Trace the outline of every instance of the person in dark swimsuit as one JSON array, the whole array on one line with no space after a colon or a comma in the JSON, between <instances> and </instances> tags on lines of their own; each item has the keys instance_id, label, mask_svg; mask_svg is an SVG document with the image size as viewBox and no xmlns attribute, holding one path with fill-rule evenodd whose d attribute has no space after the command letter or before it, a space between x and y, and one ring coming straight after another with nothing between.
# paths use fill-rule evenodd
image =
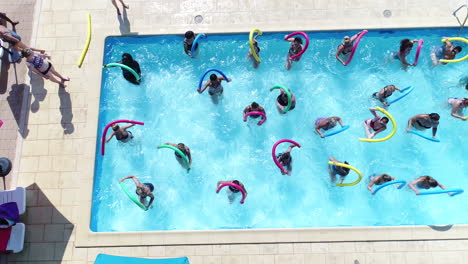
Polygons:
<instances>
[{"instance_id":1,"label":"person in dark swimsuit","mask_svg":"<svg viewBox=\"0 0 468 264\"><path fill-rule=\"evenodd\" d=\"M176 144L170 143L166 142L168 143L164 143L161 145L169 145L177 148L182 152L185 154L189 161L189 166L191 166L192 162L191 154L190 150L185 144L181 143ZM191 168L187 168L184 160L182 156L176 152L174 152L176 158L180 165L185 169L189 169Z\"/></svg>"},{"instance_id":2,"label":"person in dark swimsuit","mask_svg":"<svg viewBox=\"0 0 468 264\"><path fill-rule=\"evenodd\" d=\"M457 46L455 47L450 41L446 41L443 46L438 47L434 48L432 52L431 53L431 58L434 66L438 65L440 61L440 59L446 59L450 60L455 59L456 55L462 51L462 47L461 46ZM441 62L441 64L446 65L444 64L448 64L444 62ZM448 37L444 37L445 40Z\"/></svg>"},{"instance_id":3,"label":"person in dark swimsuit","mask_svg":"<svg viewBox=\"0 0 468 264\"><path fill-rule=\"evenodd\" d=\"M414 45L414 43L416 43L419 41L417 40L403 39L402 41L401 39L399 51L393 54L393 58L398 60L402 63L404 67L411 66L415 66L415 63L411 64L407 62L406 57L410 52L412 49Z\"/></svg>"},{"instance_id":4,"label":"person in dark swimsuit","mask_svg":"<svg viewBox=\"0 0 468 264\"><path fill-rule=\"evenodd\" d=\"M136 60L134 60L131 54L127 53L123 53L122 55L122 59L121 61L117 61L116 63L120 63L127 66L132 69L139 75L140 79L140 80L136 80L138 79L129 71L127 69L121 68L122 72L123 75L126 80L134 84L139 85L140 83L141 77L141 70L139 64ZM106 67L106 63L102 66Z\"/></svg>"},{"instance_id":5,"label":"person in dark swimsuit","mask_svg":"<svg viewBox=\"0 0 468 264\"><path fill-rule=\"evenodd\" d=\"M217 104L218 102L218 97L222 95L223 94L223 90L222 81L225 80L223 76L218 76L215 74L211 74L210 76L210 80L207 81L201 89L197 91L201 94L202 93L209 87L209 88L208 92L211 97L213 101L213 103ZM228 78L227 82L231 82L231 78Z\"/></svg>"},{"instance_id":6,"label":"person in dark swimsuit","mask_svg":"<svg viewBox=\"0 0 468 264\"><path fill-rule=\"evenodd\" d=\"M147 208L145 209L149 209L154 200L154 196L152 192L154 191L154 187L153 184L149 183L142 183L134 176L128 176L119 180L119 183L122 182L127 179L132 179L134 182L136 186L136 193L140 199L140 203L141 203ZM150 197L150 201L148 203L146 197Z\"/></svg>"},{"instance_id":7,"label":"person in dark swimsuit","mask_svg":"<svg viewBox=\"0 0 468 264\"><path fill-rule=\"evenodd\" d=\"M259 62L255 59L249 46L249 52L247 56L253 63L253 67L256 68L258 68L259 64ZM256 35L253 40L253 45L256 53L259 58L260 56L260 49L258 45L257 39L259 35Z\"/></svg>"},{"instance_id":8,"label":"person in dark swimsuit","mask_svg":"<svg viewBox=\"0 0 468 264\"><path fill-rule=\"evenodd\" d=\"M51 81L58 84L60 88L66 88L65 82L71 79L67 77L64 77L56 71L51 62L47 61L46 58L50 58L50 56L33 52L31 49L25 49L21 51L21 57L25 58L28 64L28 68L33 72L43 78ZM60 81L56 78L57 76L60 80Z\"/></svg>"},{"instance_id":9,"label":"person in dark swimsuit","mask_svg":"<svg viewBox=\"0 0 468 264\"><path fill-rule=\"evenodd\" d=\"M439 124L439 120L440 118L439 114L435 113L430 113L432 114L422 114L416 115L409 119L408 122L408 126L406 131L408 132L413 128L417 129L418 130L424 130L432 128L432 136L435 140L436 136L437 128Z\"/></svg>"},{"instance_id":10,"label":"person in dark swimsuit","mask_svg":"<svg viewBox=\"0 0 468 264\"><path fill-rule=\"evenodd\" d=\"M344 178L349 174L350 169L349 168L341 167L343 166L331 165L329 163L328 167L328 171L332 182L336 182L336 175L339 175L340 177L340 184L343 183ZM333 157L329 157L329 161L336 163L350 164L346 161L342 162L337 160Z\"/></svg>"},{"instance_id":11,"label":"person in dark swimsuit","mask_svg":"<svg viewBox=\"0 0 468 264\"><path fill-rule=\"evenodd\" d=\"M374 194L372 187L374 184L377 185L381 185L387 182L393 181L397 179L394 178L387 174L383 174L379 175L376 175L372 177L370 182L367 187L367 189L372 193L370 194Z\"/></svg>"},{"instance_id":12,"label":"person in dark swimsuit","mask_svg":"<svg viewBox=\"0 0 468 264\"><path fill-rule=\"evenodd\" d=\"M265 114L266 113L264 108L257 103L256 102L252 102L252 104L247 106L244 110L243 113L244 121L246 118L246 114L250 112L261 112ZM260 117L260 115L249 115L251 116L249 117L256 118Z\"/></svg>"},{"instance_id":13,"label":"person in dark swimsuit","mask_svg":"<svg viewBox=\"0 0 468 264\"><path fill-rule=\"evenodd\" d=\"M377 113L375 108L369 108L370 112L374 115L374 118L370 119L364 121L364 125L366 133L367 138L372 139L374 136L383 131L387 128L386 126L390 120L386 117L382 117ZM370 131L375 131L373 132Z\"/></svg>"},{"instance_id":14,"label":"person in dark swimsuit","mask_svg":"<svg viewBox=\"0 0 468 264\"><path fill-rule=\"evenodd\" d=\"M293 144L291 144L285 152L277 154L277 157L276 157L281 166L286 169L281 171L282 175L289 174L287 175L291 175L292 169L292 157L290 153L293 148L297 146Z\"/></svg>"},{"instance_id":15,"label":"person in dark swimsuit","mask_svg":"<svg viewBox=\"0 0 468 264\"><path fill-rule=\"evenodd\" d=\"M354 35L350 38L349 36L345 36L343 39L343 42L337 47L336 56L335 56L337 60L345 66L345 61L340 57L343 56L347 59L348 55L349 54L351 53L353 46L354 41L355 41L359 35L363 33L363 31L360 32Z\"/></svg>"},{"instance_id":16,"label":"person in dark swimsuit","mask_svg":"<svg viewBox=\"0 0 468 264\"><path fill-rule=\"evenodd\" d=\"M122 127L121 128L118 124L114 124L110 127L112 127L113 131L110 136L106 141L106 143L110 141L115 134L116 139L121 142L126 143L132 139L133 139L133 136L131 132L129 131L127 131L127 129L134 126L136 124L132 124Z\"/></svg>"},{"instance_id":17,"label":"person in dark swimsuit","mask_svg":"<svg viewBox=\"0 0 468 264\"><path fill-rule=\"evenodd\" d=\"M245 197L247 197L248 194L246 189L242 182L241 182L237 180L232 180L234 181L219 181L218 180L216 189L220 188L218 187L220 186L227 183L231 183L235 184L239 186L243 189L245 193ZM231 186L228 186L228 198L230 202L231 203L232 203L237 195L238 194L240 193L240 190Z\"/></svg>"},{"instance_id":18,"label":"person in dark swimsuit","mask_svg":"<svg viewBox=\"0 0 468 264\"><path fill-rule=\"evenodd\" d=\"M287 95L281 87L280 89L281 93L280 94L277 98L277 100L276 104L280 113L283 113L283 111L288 104L288 97ZM294 109L296 104L296 99L294 95L291 91L292 90L288 89L291 95L291 99L292 101L289 110L290 111Z\"/></svg>"},{"instance_id":19,"label":"person in dark swimsuit","mask_svg":"<svg viewBox=\"0 0 468 264\"><path fill-rule=\"evenodd\" d=\"M445 190L446 188L442 184L438 183L435 179L430 176L422 176L420 177L408 184L408 185L411 189L415 191L416 195L419 195L420 193L418 189L416 188L427 189L434 188L438 186L442 189Z\"/></svg>"},{"instance_id":20,"label":"person in dark swimsuit","mask_svg":"<svg viewBox=\"0 0 468 264\"><path fill-rule=\"evenodd\" d=\"M399 90L397 91L401 91L401 89L400 89L394 85L388 85L381 89L380 91L373 94L373 97L378 100L386 106L389 106L387 102L386 103L386 99L392 95L394 91Z\"/></svg>"},{"instance_id":21,"label":"person in dark swimsuit","mask_svg":"<svg viewBox=\"0 0 468 264\"><path fill-rule=\"evenodd\" d=\"M192 56L191 51L194 40L196 35L195 35L193 31L187 31L184 36L185 36L183 43L184 47L184 52L190 57ZM195 51L198 47L198 46L197 44L195 47Z\"/></svg>"},{"instance_id":22,"label":"person in dark swimsuit","mask_svg":"<svg viewBox=\"0 0 468 264\"><path fill-rule=\"evenodd\" d=\"M343 126L342 120L340 117L334 116L333 117L325 118L318 118L315 122L315 130L323 139L324 137L324 136L322 132L320 131L321 129L326 130L328 130L335 127L338 121L342 128Z\"/></svg>"},{"instance_id":23,"label":"person in dark swimsuit","mask_svg":"<svg viewBox=\"0 0 468 264\"><path fill-rule=\"evenodd\" d=\"M285 38L285 40L291 42L291 45L287 55L286 69L289 70L290 70L292 62L292 61L296 61L296 62L300 60L301 56L297 57L293 59L289 58L301 52L303 49L302 43L303 43L302 39L300 37L296 37L294 38Z\"/></svg>"}]
</instances>

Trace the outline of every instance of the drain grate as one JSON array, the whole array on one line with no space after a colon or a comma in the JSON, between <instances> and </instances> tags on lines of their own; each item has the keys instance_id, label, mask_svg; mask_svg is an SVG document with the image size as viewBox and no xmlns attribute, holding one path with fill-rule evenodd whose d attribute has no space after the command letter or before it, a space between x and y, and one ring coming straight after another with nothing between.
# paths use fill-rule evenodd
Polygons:
<instances>
[{"instance_id":1,"label":"drain grate","mask_svg":"<svg viewBox=\"0 0 468 264\"><path fill-rule=\"evenodd\" d=\"M194 20L195 24L199 24L202 23L203 19L203 16L201 15L196 15L194 18Z\"/></svg>"},{"instance_id":2,"label":"drain grate","mask_svg":"<svg viewBox=\"0 0 468 264\"><path fill-rule=\"evenodd\" d=\"M387 9L383 11L383 16L387 18L388 18L392 16L392 11L388 9Z\"/></svg>"}]
</instances>

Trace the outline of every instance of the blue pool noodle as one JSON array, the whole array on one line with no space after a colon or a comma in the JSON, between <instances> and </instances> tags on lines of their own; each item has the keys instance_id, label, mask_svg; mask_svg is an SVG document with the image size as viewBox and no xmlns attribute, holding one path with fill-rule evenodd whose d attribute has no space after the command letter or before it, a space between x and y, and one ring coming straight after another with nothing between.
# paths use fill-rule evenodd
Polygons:
<instances>
[{"instance_id":1,"label":"blue pool noodle","mask_svg":"<svg viewBox=\"0 0 468 264\"><path fill-rule=\"evenodd\" d=\"M191 57L194 58L195 58L194 54L198 40L201 38L206 38L206 35L202 33L200 34L198 34L195 38L193 44L192 42L191 53Z\"/></svg>"},{"instance_id":2,"label":"blue pool noodle","mask_svg":"<svg viewBox=\"0 0 468 264\"><path fill-rule=\"evenodd\" d=\"M386 104L390 105L400 100L405 97L413 91L413 90L412 86L409 86L405 88L400 91L400 93L405 93ZM407 91L406 93L403 92Z\"/></svg>"},{"instance_id":3,"label":"blue pool noodle","mask_svg":"<svg viewBox=\"0 0 468 264\"><path fill-rule=\"evenodd\" d=\"M334 135L335 135L344 131L348 129L349 127L349 125L346 125L341 128L335 131L331 132L328 133L323 135L323 137L328 137Z\"/></svg>"},{"instance_id":4,"label":"blue pool noodle","mask_svg":"<svg viewBox=\"0 0 468 264\"><path fill-rule=\"evenodd\" d=\"M208 69L202 76L200 79L198 87L199 88L196 90L200 90L202 86L203 82L203 81L205 77L209 72L214 71L222 75L224 79L228 82L228 77L221 71L217 69L213 68L212 69Z\"/></svg>"}]
</instances>

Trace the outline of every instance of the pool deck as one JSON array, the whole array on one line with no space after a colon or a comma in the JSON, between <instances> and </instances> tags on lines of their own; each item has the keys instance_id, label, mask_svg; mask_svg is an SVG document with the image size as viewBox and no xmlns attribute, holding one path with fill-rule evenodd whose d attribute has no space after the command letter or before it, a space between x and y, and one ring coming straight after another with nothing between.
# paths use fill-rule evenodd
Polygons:
<instances>
[{"instance_id":1,"label":"pool deck","mask_svg":"<svg viewBox=\"0 0 468 264\"><path fill-rule=\"evenodd\" d=\"M8 188L19 186L27 187L27 212L21 219L26 225L26 243L22 253L0 257L0 262L12 264L33 263L93 263L97 253L156 258L188 256L191 264L273 264L312 264L321 263L332 264L397 263L452 264L465 263L468 258L468 233L464 227L424 227L385 231L390 241L359 242L371 231L363 229L346 231L349 242L295 242L295 236L288 242L265 243L152 246L113 246L133 244L134 237L119 234L117 243L106 238L95 243L106 247L87 245L88 226L84 223L89 220L89 203L91 198L101 78L101 68L104 38L110 35L181 34L190 29L196 32L247 32L254 28L271 31L323 30L459 26L451 13L467 1L413 1L326 0L126 0L130 7L127 11L128 19L119 20L110 0L1 0L0 10L21 23L16 29L31 46L47 50L56 69L72 79L65 91L51 82L28 76L25 63L9 67L7 83L0 88L0 119L8 121L0 130L0 156L8 156L14 162L14 169L7 179ZM91 12L93 27L93 39L82 68L78 68L76 64L86 39L86 15ZM398 237L409 237L402 230L415 234L423 240L402 241ZM453 235L458 229L462 235L456 240L442 240ZM139 245L158 244L158 241L147 242L140 237ZM195 24L195 15L203 15L203 22ZM384 17L382 12L391 9L391 17ZM332 238L322 240L332 241L340 235L335 232ZM4 81L5 68L2 68L2 85Z\"/></svg>"}]
</instances>

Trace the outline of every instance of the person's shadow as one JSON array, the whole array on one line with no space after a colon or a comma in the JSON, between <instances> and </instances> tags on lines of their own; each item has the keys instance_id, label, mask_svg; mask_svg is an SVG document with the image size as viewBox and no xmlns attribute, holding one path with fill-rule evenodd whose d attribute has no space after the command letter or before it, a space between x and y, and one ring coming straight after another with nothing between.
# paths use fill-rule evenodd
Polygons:
<instances>
[{"instance_id":1,"label":"person's shadow","mask_svg":"<svg viewBox=\"0 0 468 264\"><path fill-rule=\"evenodd\" d=\"M29 73L31 82L31 92L34 99L30 106L31 112L35 113L39 110L40 106L40 102L44 101L45 98L47 94L47 90L44 87L44 79L36 74L34 74L30 71Z\"/></svg>"},{"instance_id":2,"label":"person's shadow","mask_svg":"<svg viewBox=\"0 0 468 264\"><path fill-rule=\"evenodd\" d=\"M60 112L62 116L61 120L61 124L64 130L64 134L72 134L74 131L74 126L72 122L73 117L72 106L70 95L67 91L66 89L60 88L58 92L59 97L60 101Z\"/></svg>"},{"instance_id":3,"label":"person's shadow","mask_svg":"<svg viewBox=\"0 0 468 264\"><path fill-rule=\"evenodd\" d=\"M126 8L123 8L122 16L118 15L117 16L119 23L119 28L121 35L138 35L138 33L136 32L131 32L131 28L130 23L128 19Z\"/></svg>"}]
</instances>

